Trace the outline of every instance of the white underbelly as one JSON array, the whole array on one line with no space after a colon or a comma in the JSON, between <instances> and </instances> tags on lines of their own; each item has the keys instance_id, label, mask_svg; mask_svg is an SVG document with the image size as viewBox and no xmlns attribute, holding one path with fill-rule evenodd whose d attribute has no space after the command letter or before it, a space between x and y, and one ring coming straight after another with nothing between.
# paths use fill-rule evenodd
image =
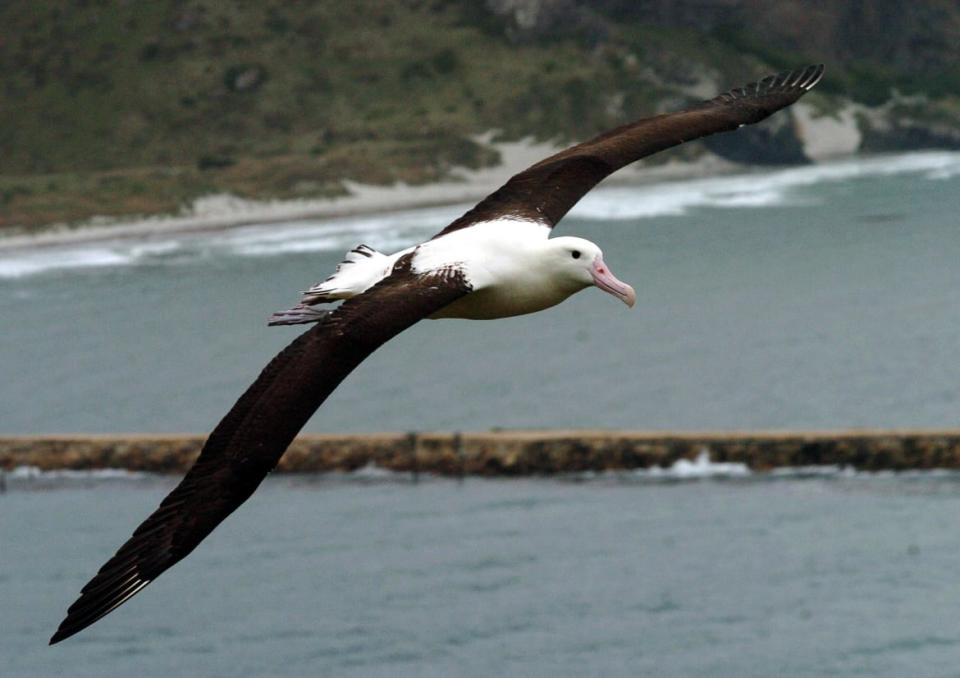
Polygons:
<instances>
[{"instance_id":1,"label":"white underbelly","mask_svg":"<svg viewBox=\"0 0 960 678\"><path fill-rule=\"evenodd\" d=\"M434 319L442 318L489 319L502 318L532 313L554 306L570 295L556 290L532 289L520 293L494 288L488 288L471 293L455 301L430 317Z\"/></svg>"}]
</instances>

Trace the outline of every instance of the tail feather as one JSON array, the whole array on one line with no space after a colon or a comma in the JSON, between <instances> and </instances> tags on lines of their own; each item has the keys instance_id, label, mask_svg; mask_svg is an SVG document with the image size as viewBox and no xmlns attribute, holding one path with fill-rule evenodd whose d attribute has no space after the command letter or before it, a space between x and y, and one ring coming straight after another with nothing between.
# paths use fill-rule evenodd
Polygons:
<instances>
[{"instance_id":1,"label":"tail feather","mask_svg":"<svg viewBox=\"0 0 960 678\"><path fill-rule=\"evenodd\" d=\"M288 310L273 313L268 320L268 326L278 326L304 324L319 322L328 315L331 311L326 309L319 309L313 308L304 304L300 304Z\"/></svg>"},{"instance_id":2,"label":"tail feather","mask_svg":"<svg viewBox=\"0 0 960 678\"><path fill-rule=\"evenodd\" d=\"M343 263L352 263L360 259L360 257L369 258L380 253L376 250L364 244L360 244L348 252L345 256Z\"/></svg>"},{"instance_id":3,"label":"tail feather","mask_svg":"<svg viewBox=\"0 0 960 678\"><path fill-rule=\"evenodd\" d=\"M346 299L361 293L382 277L383 273L378 264L387 259L385 255L366 245L361 244L349 251L337 267L333 275L302 292L301 304L310 305Z\"/></svg>"}]
</instances>

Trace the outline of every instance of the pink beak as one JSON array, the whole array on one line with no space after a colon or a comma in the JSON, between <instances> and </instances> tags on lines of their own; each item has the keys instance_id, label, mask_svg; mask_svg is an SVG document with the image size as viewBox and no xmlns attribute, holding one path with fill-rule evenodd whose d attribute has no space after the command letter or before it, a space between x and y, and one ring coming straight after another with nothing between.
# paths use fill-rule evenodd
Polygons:
<instances>
[{"instance_id":1,"label":"pink beak","mask_svg":"<svg viewBox=\"0 0 960 678\"><path fill-rule=\"evenodd\" d=\"M602 256L598 254L593 263L592 268L592 275L595 286L619 299L629 307L633 307L636 302L636 295L634 289L629 285L616 278L603 261Z\"/></svg>"}]
</instances>

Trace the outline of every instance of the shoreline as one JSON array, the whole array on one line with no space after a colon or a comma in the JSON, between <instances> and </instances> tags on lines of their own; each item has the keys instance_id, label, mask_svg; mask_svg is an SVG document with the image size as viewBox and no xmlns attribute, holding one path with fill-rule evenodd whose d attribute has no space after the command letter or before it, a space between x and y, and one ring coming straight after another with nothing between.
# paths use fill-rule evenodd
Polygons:
<instances>
[{"instance_id":1,"label":"shoreline","mask_svg":"<svg viewBox=\"0 0 960 678\"><path fill-rule=\"evenodd\" d=\"M932 430L882 430L702 432L645 432L598 430L522 430L479 432L429 432L350 434L310 434L298 436L281 459L276 471L282 473L352 472L368 467L400 472L429 473L444 476L529 476L642 469L668 468L684 461L694 463L735 464L759 473L780 468L834 467L870 471L960 469L960 429ZM120 469L130 471L174 474L184 472L194 463L206 436L183 434L179 435L102 435L0 436L0 471L30 466L41 471Z\"/></svg>"},{"instance_id":2,"label":"shoreline","mask_svg":"<svg viewBox=\"0 0 960 678\"><path fill-rule=\"evenodd\" d=\"M464 204L466 209L500 187L514 174L557 151L561 147L525 140L493 144L503 159L498 166L477 170L454 168L448 180L424 185L397 184L382 186L344 182L350 195L334 198L283 200L249 200L226 194L204 196L177 214L146 215L133 218L96 217L80 224L54 224L29 232L0 233L0 253L126 239L147 239L175 234L194 234L216 232L249 225L334 219L399 211ZM638 185L751 171L751 166L735 164L713 155L706 155L698 160L647 166L641 165L625 168L604 182L607 186Z\"/></svg>"}]
</instances>

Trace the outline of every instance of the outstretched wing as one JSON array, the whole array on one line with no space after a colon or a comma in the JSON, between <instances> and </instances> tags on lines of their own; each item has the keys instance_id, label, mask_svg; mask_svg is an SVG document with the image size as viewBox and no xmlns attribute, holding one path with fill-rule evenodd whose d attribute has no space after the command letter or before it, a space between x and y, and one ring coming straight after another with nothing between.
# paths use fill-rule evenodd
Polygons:
<instances>
[{"instance_id":1,"label":"outstretched wing","mask_svg":"<svg viewBox=\"0 0 960 678\"><path fill-rule=\"evenodd\" d=\"M591 189L610 174L635 161L684 142L721 132L734 130L743 125L756 123L794 102L818 83L824 71L821 64L769 77L725 93L683 111L647 118L616 128L545 159L514 176L503 186L434 237L506 215L538 221L552 227Z\"/></svg>"},{"instance_id":2,"label":"outstretched wing","mask_svg":"<svg viewBox=\"0 0 960 678\"><path fill-rule=\"evenodd\" d=\"M299 336L269 363L210 435L198 459L181 482L88 583L51 640L51 645L75 634L120 606L174 564L186 556L255 490L280 459L290 442L320 405L356 366L389 339L472 290L462 274L453 268L420 276L411 270L412 253L399 260L391 275L363 294L347 301L312 329Z\"/></svg>"}]
</instances>

